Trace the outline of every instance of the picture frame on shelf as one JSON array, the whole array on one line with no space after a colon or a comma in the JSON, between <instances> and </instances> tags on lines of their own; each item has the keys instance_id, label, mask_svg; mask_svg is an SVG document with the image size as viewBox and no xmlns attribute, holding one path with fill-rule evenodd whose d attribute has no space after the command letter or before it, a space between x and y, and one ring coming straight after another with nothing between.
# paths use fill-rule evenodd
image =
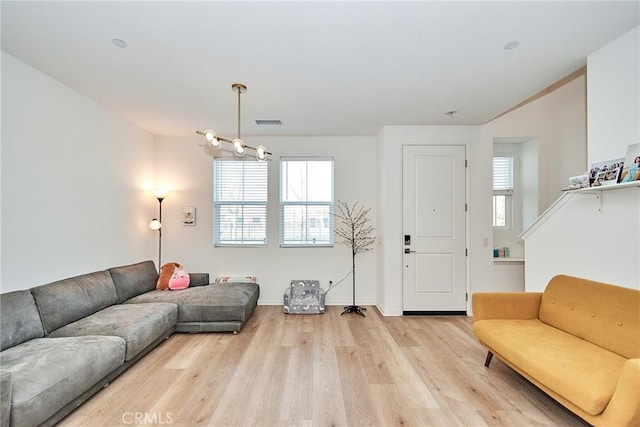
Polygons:
<instances>
[{"instance_id":1,"label":"picture frame on shelf","mask_svg":"<svg viewBox=\"0 0 640 427\"><path fill-rule=\"evenodd\" d=\"M589 178L590 186L593 187L617 184L621 178L621 174L625 158L620 158L601 162L593 163L589 173Z\"/></svg>"},{"instance_id":2,"label":"picture frame on shelf","mask_svg":"<svg viewBox=\"0 0 640 427\"><path fill-rule=\"evenodd\" d=\"M636 144L632 144L628 146L627 153L624 162L624 166L621 172L620 182L627 182L640 181L640 143Z\"/></svg>"}]
</instances>

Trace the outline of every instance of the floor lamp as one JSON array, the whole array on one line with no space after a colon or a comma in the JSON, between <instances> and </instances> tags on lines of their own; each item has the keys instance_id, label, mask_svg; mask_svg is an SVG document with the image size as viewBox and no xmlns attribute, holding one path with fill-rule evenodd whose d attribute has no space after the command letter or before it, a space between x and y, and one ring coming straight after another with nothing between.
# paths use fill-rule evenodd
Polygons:
<instances>
[{"instance_id":1,"label":"floor lamp","mask_svg":"<svg viewBox=\"0 0 640 427\"><path fill-rule=\"evenodd\" d=\"M153 230L158 231L158 272L160 273L162 265L161 260L162 248L161 250L162 240L162 202L166 197L168 193L166 190L156 190L153 194L157 199L159 203L159 219L154 218L149 224L149 227Z\"/></svg>"}]
</instances>

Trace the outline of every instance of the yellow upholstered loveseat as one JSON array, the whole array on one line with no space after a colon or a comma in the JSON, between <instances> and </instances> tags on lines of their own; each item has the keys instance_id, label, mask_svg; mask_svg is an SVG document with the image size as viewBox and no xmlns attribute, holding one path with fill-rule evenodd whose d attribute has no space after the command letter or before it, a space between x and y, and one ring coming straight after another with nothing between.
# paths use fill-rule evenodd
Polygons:
<instances>
[{"instance_id":1,"label":"yellow upholstered loveseat","mask_svg":"<svg viewBox=\"0 0 640 427\"><path fill-rule=\"evenodd\" d=\"M551 279L543 293L475 293L472 297L474 321L473 330L480 342L489 350L485 364L488 368L493 354L567 408L591 424L598 426L640 426L640 291L564 275L560 275Z\"/></svg>"}]
</instances>

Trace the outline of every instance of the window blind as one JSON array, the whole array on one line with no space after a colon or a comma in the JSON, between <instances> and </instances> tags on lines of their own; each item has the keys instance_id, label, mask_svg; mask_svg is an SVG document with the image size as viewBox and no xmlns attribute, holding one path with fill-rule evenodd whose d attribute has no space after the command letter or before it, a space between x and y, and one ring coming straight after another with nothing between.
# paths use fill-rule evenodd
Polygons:
<instances>
[{"instance_id":1,"label":"window blind","mask_svg":"<svg viewBox=\"0 0 640 427\"><path fill-rule=\"evenodd\" d=\"M513 177L514 159L510 156L498 156L493 158L493 191L513 191Z\"/></svg>"},{"instance_id":2,"label":"window blind","mask_svg":"<svg viewBox=\"0 0 640 427\"><path fill-rule=\"evenodd\" d=\"M280 164L280 246L329 246L334 244L333 225L333 158L282 158Z\"/></svg>"},{"instance_id":3,"label":"window blind","mask_svg":"<svg viewBox=\"0 0 640 427\"><path fill-rule=\"evenodd\" d=\"M214 245L218 246L233 245L266 245L267 210L268 194L268 162L241 161L228 159L214 159L213 187L214 191Z\"/></svg>"}]
</instances>

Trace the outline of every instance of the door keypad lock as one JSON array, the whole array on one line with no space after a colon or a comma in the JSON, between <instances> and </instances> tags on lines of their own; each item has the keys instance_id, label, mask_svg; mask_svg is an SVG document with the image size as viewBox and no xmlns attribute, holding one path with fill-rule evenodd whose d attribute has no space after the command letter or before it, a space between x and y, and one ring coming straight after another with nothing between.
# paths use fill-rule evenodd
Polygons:
<instances>
[{"instance_id":1,"label":"door keypad lock","mask_svg":"<svg viewBox=\"0 0 640 427\"><path fill-rule=\"evenodd\" d=\"M407 245L411 245L411 236L409 235L404 235L404 245L409 246Z\"/></svg>"}]
</instances>

